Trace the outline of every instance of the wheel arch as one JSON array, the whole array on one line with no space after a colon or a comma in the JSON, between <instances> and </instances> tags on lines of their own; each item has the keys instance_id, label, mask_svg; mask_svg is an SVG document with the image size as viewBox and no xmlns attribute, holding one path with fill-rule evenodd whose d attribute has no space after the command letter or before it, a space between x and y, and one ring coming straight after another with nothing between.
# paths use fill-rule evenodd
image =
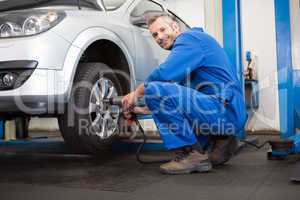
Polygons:
<instances>
[{"instance_id":1,"label":"wheel arch","mask_svg":"<svg viewBox=\"0 0 300 200\"><path fill-rule=\"evenodd\" d=\"M64 64L64 73L70 74L67 87L67 91L65 94L66 103L70 97L72 85L76 74L78 70L79 63L84 62L102 62L108 65L119 72L129 73L130 81L130 85L128 89L133 89L136 84L136 80L134 66L134 62L129 50L123 41L119 37L117 34L111 31L104 28L97 27L93 27L85 30L79 34L73 42L71 47L66 57ZM113 59L108 59L107 56L113 56Z\"/></svg>"}]
</instances>

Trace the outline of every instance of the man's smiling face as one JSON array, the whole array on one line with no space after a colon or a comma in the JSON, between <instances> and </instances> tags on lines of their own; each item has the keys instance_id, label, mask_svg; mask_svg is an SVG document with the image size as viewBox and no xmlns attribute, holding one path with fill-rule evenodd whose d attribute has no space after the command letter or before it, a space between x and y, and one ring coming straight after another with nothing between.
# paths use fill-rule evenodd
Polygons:
<instances>
[{"instance_id":1,"label":"man's smiling face","mask_svg":"<svg viewBox=\"0 0 300 200\"><path fill-rule=\"evenodd\" d=\"M180 29L177 23L173 21L169 23L164 17L159 17L149 26L149 30L151 33L156 42L160 45L159 46L163 48L163 49L170 50L175 40L180 33Z\"/></svg>"}]
</instances>

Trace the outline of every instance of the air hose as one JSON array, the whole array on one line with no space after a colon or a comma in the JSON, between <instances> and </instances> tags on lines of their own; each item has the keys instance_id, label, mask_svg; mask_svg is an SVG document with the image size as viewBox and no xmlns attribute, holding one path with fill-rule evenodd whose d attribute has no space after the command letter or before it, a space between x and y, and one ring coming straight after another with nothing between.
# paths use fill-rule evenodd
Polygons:
<instances>
[{"instance_id":1,"label":"air hose","mask_svg":"<svg viewBox=\"0 0 300 200\"><path fill-rule=\"evenodd\" d=\"M139 163L144 164L149 164L162 163L169 162L171 159L152 160L145 160L141 159L141 153L143 152L144 148L145 145L147 141L147 137L143 129L143 128L140 123L136 116L133 116L133 118L138 126L139 130L142 134L142 142L138 147L136 153L136 158Z\"/></svg>"},{"instance_id":2,"label":"air hose","mask_svg":"<svg viewBox=\"0 0 300 200\"><path fill-rule=\"evenodd\" d=\"M139 130L142 134L142 142L138 147L136 151L136 158L139 163L144 164L151 164L168 162L172 159L153 160L143 160L141 157L141 153L143 152L145 145L147 141L147 137L140 123L136 114L132 113L131 112L131 116L130 120L134 120L138 127L138 132ZM120 107L122 107L122 96L120 96L116 97L107 99L102 99L102 102L105 103L112 105L116 105ZM144 100L141 100L141 98L135 106L145 106ZM122 110L120 113L120 118L122 115Z\"/></svg>"}]
</instances>

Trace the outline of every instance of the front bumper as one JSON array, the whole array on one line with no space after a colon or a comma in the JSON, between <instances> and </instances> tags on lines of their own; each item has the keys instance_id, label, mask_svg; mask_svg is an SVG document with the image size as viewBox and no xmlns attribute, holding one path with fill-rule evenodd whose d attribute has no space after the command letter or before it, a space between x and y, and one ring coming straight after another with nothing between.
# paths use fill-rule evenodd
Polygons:
<instances>
[{"instance_id":1,"label":"front bumper","mask_svg":"<svg viewBox=\"0 0 300 200\"><path fill-rule=\"evenodd\" d=\"M50 30L50 31L34 36L30 37L6 39L0 39L0 64L0 72L20 69L24 69L24 66L31 68L33 71L29 77L20 87L13 89L0 91L0 111L1 115L10 115L13 113L25 113L29 115L57 114L57 112L63 112L63 109L57 109L65 105L71 87L72 73L74 66L64 62L69 52L75 52L74 56L81 50L73 46L67 41ZM16 63L21 60L26 61L36 61L38 64L34 70L34 65L19 65L14 67L8 64Z\"/></svg>"},{"instance_id":2,"label":"front bumper","mask_svg":"<svg viewBox=\"0 0 300 200\"><path fill-rule=\"evenodd\" d=\"M65 111L63 107L67 101L67 92L66 88L69 87L69 83L64 82L65 79L63 71L42 69L35 69L31 76L28 79L21 87L14 89L10 90L0 91L0 113L23 113L31 115L39 115L46 114L50 115Z\"/></svg>"}]
</instances>

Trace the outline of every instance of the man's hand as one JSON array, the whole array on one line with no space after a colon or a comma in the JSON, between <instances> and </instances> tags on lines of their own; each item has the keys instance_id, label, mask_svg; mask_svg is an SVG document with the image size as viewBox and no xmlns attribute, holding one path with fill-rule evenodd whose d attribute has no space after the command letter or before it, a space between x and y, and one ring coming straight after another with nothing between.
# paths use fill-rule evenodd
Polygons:
<instances>
[{"instance_id":1,"label":"man's hand","mask_svg":"<svg viewBox=\"0 0 300 200\"><path fill-rule=\"evenodd\" d=\"M140 84L135 91L131 92L123 97L122 102L123 113L124 117L128 119L131 118L132 115L129 113L134 113L134 109L136 102L137 104L138 97L140 97L144 95L144 84Z\"/></svg>"},{"instance_id":2,"label":"man's hand","mask_svg":"<svg viewBox=\"0 0 300 200\"><path fill-rule=\"evenodd\" d=\"M132 92L124 96L122 100L122 106L124 111L131 111L134 107L137 101L137 97L138 98L135 92L135 91Z\"/></svg>"},{"instance_id":3,"label":"man's hand","mask_svg":"<svg viewBox=\"0 0 300 200\"><path fill-rule=\"evenodd\" d=\"M133 112L133 113L137 114L146 115L151 113L151 112L148 107L144 106L146 107L134 107Z\"/></svg>"}]
</instances>

